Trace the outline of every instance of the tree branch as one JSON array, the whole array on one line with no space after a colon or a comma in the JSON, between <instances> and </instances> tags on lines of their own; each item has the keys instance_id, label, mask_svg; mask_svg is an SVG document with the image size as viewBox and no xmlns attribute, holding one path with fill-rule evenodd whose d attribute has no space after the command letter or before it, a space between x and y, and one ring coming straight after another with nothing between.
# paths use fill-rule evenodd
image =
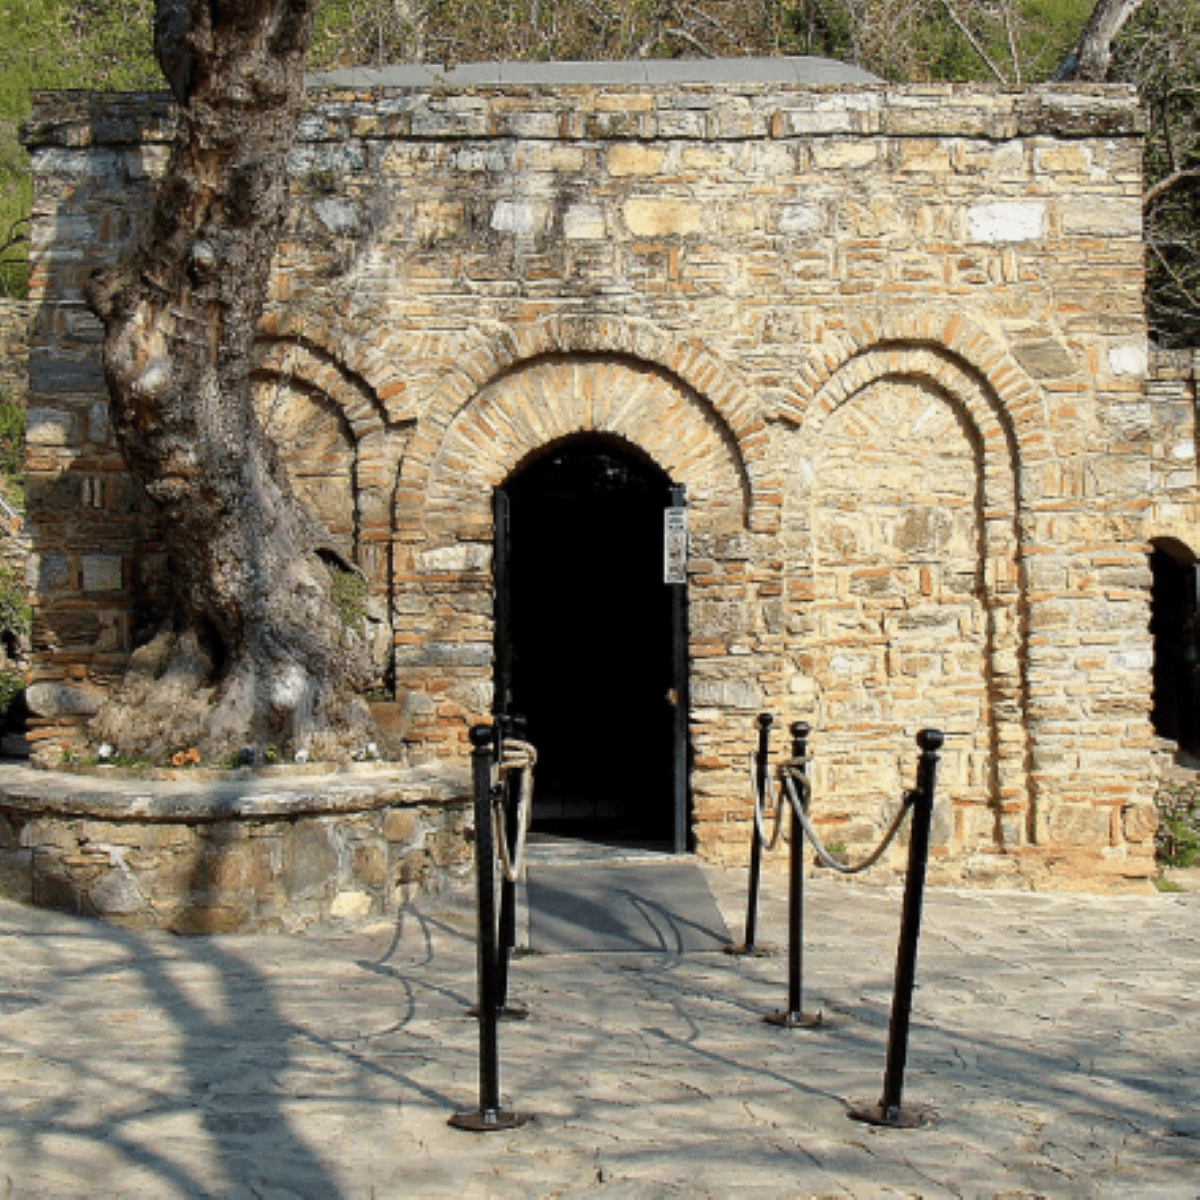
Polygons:
<instances>
[{"instance_id":1,"label":"tree branch","mask_svg":"<svg viewBox=\"0 0 1200 1200\"><path fill-rule=\"evenodd\" d=\"M717 55L697 38L681 27L667 26L662 29L663 35L672 36L687 42L707 57L716 59Z\"/></svg>"},{"instance_id":2,"label":"tree branch","mask_svg":"<svg viewBox=\"0 0 1200 1200\"><path fill-rule=\"evenodd\" d=\"M1157 182L1145 192L1142 202L1143 210L1148 209L1167 191L1182 181L1195 178L1200 179L1200 168L1190 168L1175 171Z\"/></svg>"},{"instance_id":3,"label":"tree branch","mask_svg":"<svg viewBox=\"0 0 1200 1200\"><path fill-rule=\"evenodd\" d=\"M25 216L18 218L12 222L4 239L0 244L0 255L16 246L30 242L28 231L17 232L20 225L30 225L31 217Z\"/></svg>"},{"instance_id":4,"label":"tree branch","mask_svg":"<svg viewBox=\"0 0 1200 1200\"><path fill-rule=\"evenodd\" d=\"M1008 0L1000 0L1000 10L1008 41L1010 57L1013 69L1014 81L1017 86L1022 86L1022 78L1020 66L1020 62L1011 10Z\"/></svg>"},{"instance_id":5,"label":"tree branch","mask_svg":"<svg viewBox=\"0 0 1200 1200\"><path fill-rule=\"evenodd\" d=\"M943 6L953 22L998 81L1003 85L1007 86L1011 83L1002 73L966 24L962 21L950 0L940 0Z\"/></svg>"}]
</instances>

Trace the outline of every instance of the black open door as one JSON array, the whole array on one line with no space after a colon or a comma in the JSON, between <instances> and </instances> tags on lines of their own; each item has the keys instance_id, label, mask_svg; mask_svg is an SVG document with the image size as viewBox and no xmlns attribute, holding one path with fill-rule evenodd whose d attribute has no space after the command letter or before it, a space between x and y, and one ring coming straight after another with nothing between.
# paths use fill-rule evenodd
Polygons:
<instances>
[{"instance_id":1,"label":"black open door","mask_svg":"<svg viewBox=\"0 0 1200 1200\"><path fill-rule=\"evenodd\" d=\"M520 713L528 719L528 737L538 751L534 828L545 833L687 850L688 808L686 585L664 582L664 509L682 509L682 494L655 465L608 438L582 437L556 447L511 478L495 495L495 708L497 715Z\"/></svg>"},{"instance_id":2,"label":"black open door","mask_svg":"<svg viewBox=\"0 0 1200 1200\"><path fill-rule=\"evenodd\" d=\"M674 484L671 489L671 508L664 523L664 584L670 591L672 684L669 698L672 705L672 749L673 845L676 854L688 851L689 713L687 639L687 594L686 573L687 537L685 488Z\"/></svg>"},{"instance_id":3,"label":"black open door","mask_svg":"<svg viewBox=\"0 0 1200 1200\"><path fill-rule=\"evenodd\" d=\"M509 565L511 556L510 503L506 490L500 486L493 493L493 526L494 534L493 557L494 613L495 628L494 639L494 682L493 713L498 719L512 714L512 635L510 611L510 580Z\"/></svg>"}]
</instances>

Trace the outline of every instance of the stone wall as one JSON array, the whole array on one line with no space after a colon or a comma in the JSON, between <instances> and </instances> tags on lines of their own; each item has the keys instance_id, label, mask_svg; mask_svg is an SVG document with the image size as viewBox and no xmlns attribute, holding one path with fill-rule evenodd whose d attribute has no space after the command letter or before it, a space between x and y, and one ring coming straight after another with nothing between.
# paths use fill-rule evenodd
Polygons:
<instances>
[{"instance_id":1,"label":"stone wall","mask_svg":"<svg viewBox=\"0 0 1200 1200\"><path fill-rule=\"evenodd\" d=\"M1200 555L1200 546L1196 540L1197 381L1200 377L1200 350L1171 350L1151 349L1148 360L1149 373L1144 410L1132 410L1128 418L1132 433L1147 442L1151 467L1149 491L1151 499L1150 534L1158 542L1173 541L1185 549L1184 560Z\"/></svg>"},{"instance_id":2,"label":"stone wall","mask_svg":"<svg viewBox=\"0 0 1200 1200\"><path fill-rule=\"evenodd\" d=\"M771 83L330 88L313 91L291 159L292 202L263 323L259 395L301 491L354 554L391 619L411 759L461 755L466 725L491 707L491 489L550 443L595 430L637 446L690 491L692 540L689 574L693 835L702 854L740 858L748 837L744 760L757 710L813 723L817 821L855 852L873 842L911 778L915 729L938 724L948 733L934 869L939 878L1096 886L1144 883L1153 866L1147 543L1164 532L1197 546L1195 468L1145 392L1139 112L1128 89L1096 86L1002 92L972 85L817 87ZM77 735L88 709L164 611L163 569L151 518L130 488L105 422L95 326L78 292L87 271L128 251L167 151L172 112L163 98L43 94L26 134L35 173L30 503L38 539L37 677L71 683L71 701L43 706L38 737Z\"/></svg>"},{"instance_id":3,"label":"stone wall","mask_svg":"<svg viewBox=\"0 0 1200 1200\"><path fill-rule=\"evenodd\" d=\"M95 916L134 928L159 928L182 934L264 930L299 931L311 925L389 916L421 892L432 892L468 876L471 869L469 780L443 771L364 771L329 775L292 769L205 778L205 772L123 772L100 768L89 774L59 774L0 764L0 896L82 915Z\"/></svg>"},{"instance_id":4,"label":"stone wall","mask_svg":"<svg viewBox=\"0 0 1200 1200\"><path fill-rule=\"evenodd\" d=\"M28 348L30 307L25 301L0 298L0 392L16 397L24 397L28 379Z\"/></svg>"}]
</instances>

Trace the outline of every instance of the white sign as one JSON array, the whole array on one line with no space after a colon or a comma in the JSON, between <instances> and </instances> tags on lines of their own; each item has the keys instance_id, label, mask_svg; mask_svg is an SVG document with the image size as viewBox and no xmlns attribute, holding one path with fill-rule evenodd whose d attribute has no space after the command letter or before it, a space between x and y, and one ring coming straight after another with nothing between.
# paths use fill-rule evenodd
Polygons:
<instances>
[{"instance_id":1,"label":"white sign","mask_svg":"<svg viewBox=\"0 0 1200 1200\"><path fill-rule=\"evenodd\" d=\"M664 537L664 582L668 584L685 584L688 544L687 508L682 507L665 508Z\"/></svg>"}]
</instances>

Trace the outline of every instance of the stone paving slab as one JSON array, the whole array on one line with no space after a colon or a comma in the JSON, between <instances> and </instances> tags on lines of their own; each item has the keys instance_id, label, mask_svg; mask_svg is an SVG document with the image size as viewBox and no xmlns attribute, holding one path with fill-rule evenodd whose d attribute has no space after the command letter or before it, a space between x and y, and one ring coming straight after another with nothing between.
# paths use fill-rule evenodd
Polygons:
<instances>
[{"instance_id":1,"label":"stone paving slab","mask_svg":"<svg viewBox=\"0 0 1200 1200\"><path fill-rule=\"evenodd\" d=\"M464 897L446 896L365 931L175 939L0 903L0 1196L616 1196L1083 1196L1196 1197L1200 1192L1200 897L1194 894L1126 898L932 890L927 901L906 1098L938 1110L936 1127L914 1133L867 1128L846 1119L847 1105L879 1098L900 893L817 878L809 885L806 1006L824 1009L827 1028L784 1032L759 1020L786 1000L784 959L662 954L532 955L514 963L514 992L531 1006L531 1020L500 1027L505 1101L536 1116L524 1130L480 1136L449 1129L446 1116L476 1103L477 1027L462 1015L474 992L473 913ZM744 872L705 868L731 931L742 929ZM784 937L784 879L769 875L760 924L763 938Z\"/></svg>"}]
</instances>

